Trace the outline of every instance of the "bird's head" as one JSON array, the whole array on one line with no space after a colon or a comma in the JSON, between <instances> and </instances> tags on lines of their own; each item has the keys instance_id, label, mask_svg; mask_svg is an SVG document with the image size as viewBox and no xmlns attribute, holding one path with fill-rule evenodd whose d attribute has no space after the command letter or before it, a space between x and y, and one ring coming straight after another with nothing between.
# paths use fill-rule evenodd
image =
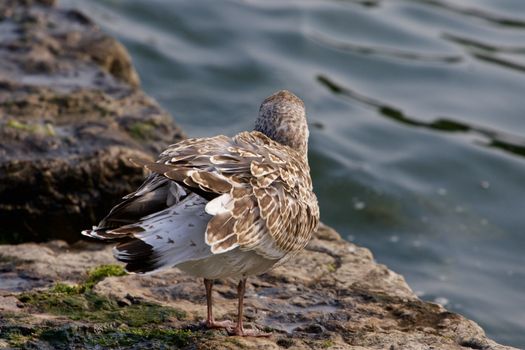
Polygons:
<instances>
[{"instance_id":1,"label":"bird's head","mask_svg":"<svg viewBox=\"0 0 525 350\"><path fill-rule=\"evenodd\" d=\"M292 93L286 90L281 90L266 98L260 106L259 115L255 124L255 130L263 133L270 138L282 144L290 147L301 153L306 157L307 153L309 132L306 117L304 102L298 97Z\"/></svg>"}]
</instances>

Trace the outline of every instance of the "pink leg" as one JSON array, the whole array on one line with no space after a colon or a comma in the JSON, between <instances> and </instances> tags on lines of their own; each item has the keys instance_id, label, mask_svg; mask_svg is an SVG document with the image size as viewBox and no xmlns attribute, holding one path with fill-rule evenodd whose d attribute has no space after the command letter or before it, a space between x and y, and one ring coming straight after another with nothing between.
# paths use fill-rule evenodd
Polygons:
<instances>
[{"instance_id":1,"label":"pink leg","mask_svg":"<svg viewBox=\"0 0 525 350\"><path fill-rule=\"evenodd\" d=\"M246 282L246 278L240 280L237 288L238 294L238 317L237 324L233 331L229 334L240 336L268 337L271 336L271 333L267 333L252 329L245 330L243 327L243 305L245 290Z\"/></svg>"},{"instance_id":2,"label":"pink leg","mask_svg":"<svg viewBox=\"0 0 525 350\"><path fill-rule=\"evenodd\" d=\"M208 328L224 328L228 330L233 329L233 322L228 320L220 321L215 321L213 316L212 307L212 294L213 280L204 279L204 283L206 291L207 305L207 319L205 323Z\"/></svg>"}]
</instances>

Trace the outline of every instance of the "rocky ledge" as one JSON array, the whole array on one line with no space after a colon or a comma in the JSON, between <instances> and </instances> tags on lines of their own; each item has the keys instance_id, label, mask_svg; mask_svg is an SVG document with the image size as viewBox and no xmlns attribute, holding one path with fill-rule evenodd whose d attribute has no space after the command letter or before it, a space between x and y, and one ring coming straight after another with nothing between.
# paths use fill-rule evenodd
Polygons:
<instances>
[{"instance_id":1,"label":"rocky ledge","mask_svg":"<svg viewBox=\"0 0 525 350\"><path fill-rule=\"evenodd\" d=\"M203 282L174 269L154 275L125 275L121 267L113 263L110 247L83 243L72 245L59 241L43 244L0 245L0 346L33 349L161 349L172 348L195 349L492 349L511 349L488 339L477 324L438 305L418 300L401 276L374 262L370 251L343 240L334 230L323 225L304 251L287 264L261 276L248 279L246 299L246 317L249 323L273 332L270 338L250 338L232 337L221 331L210 331L201 326L206 310ZM236 280L218 281L215 290L215 312L217 317L235 320L236 300Z\"/></svg>"},{"instance_id":2,"label":"rocky ledge","mask_svg":"<svg viewBox=\"0 0 525 350\"><path fill-rule=\"evenodd\" d=\"M0 242L15 242L59 238L73 241L78 240L78 232L102 217L120 197L134 189L143 180L143 171L127 162L131 156L156 155L169 144L181 139L182 133L174 124L171 117L139 89L139 79L126 50L119 42L103 33L90 19L77 11L57 8L51 0L1 0L0 5L0 220L1 225Z\"/></svg>"},{"instance_id":3,"label":"rocky ledge","mask_svg":"<svg viewBox=\"0 0 525 350\"><path fill-rule=\"evenodd\" d=\"M199 324L206 314L203 282L175 269L151 276L126 275L121 266L114 264L110 247L86 242L67 243L63 240L0 246L0 348L45 349L260 349L510 349L487 339L479 325L438 305L420 301L400 276L374 261L370 252L343 240L330 228L322 226L305 250L287 264L261 276L248 279L245 317L253 324L273 332L270 338L243 338L227 336L223 331L208 331ZM138 89L139 80L125 49L79 12L56 8L52 0L2 0L0 6L0 220L2 226L0 241L41 240L60 238L75 242L79 231L97 221L118 199L142 181L143 172L127 163L128 157L153 155L182 137L181 132L157 103ZM236 281L217 281L215 307L216 317L235 319Z\"/></svg>"}]
</instances>

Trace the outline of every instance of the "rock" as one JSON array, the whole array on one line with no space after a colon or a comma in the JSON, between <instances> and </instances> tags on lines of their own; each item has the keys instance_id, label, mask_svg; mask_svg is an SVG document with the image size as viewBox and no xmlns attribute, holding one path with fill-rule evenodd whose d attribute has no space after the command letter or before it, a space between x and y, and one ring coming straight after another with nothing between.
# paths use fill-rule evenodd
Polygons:
<instances>
[{"instance_id":1,"label":"rock","mask_svg":"<svg viewBox=\"0 0 525 350\"><path fill-rule=\"evenodd\" d=\"M164 349L169 348L208 349L510 349L487 338L481 328L473 322L438 305L419 300L400 276L374 261L370 251L345 241L333 230L325 226L320 228L306 250L284 265L266 274L248 279L245 315L249 322L273 331L271 338L249 338L229 337L222 331L207 331L200 324L206 312L203 282L174 269L154 275L123 275L122 267L114 264L110 246L77 241L79 229L89 226L106 213L119 197L134 189L143 180L143 173L128 162L128 157L150 157L183 135L159 105L139 90L139 80L126 51L117 41L105 35L84 15L76 11L55 8L53 0L2 0L0 4L0 183L0 222L2 226L1 241L63 239L50 242L0 246L0 347L39 349ZM217 281L215 289L215 313L217 318L235 319L237 280Z\"/></svg>"},{"instance_id":2,"label":"rock","mask_svg":"<svg viewBox=\"0 0 525 350\"><path fill-rule=\"evenodd\" d=\"M247 322L273 331L271 338L249 338L229 337L222 331L206 331L200 324L206 313L205 295L202 280L191 277L175 269L152 275L128 275L121 277L108 277L83 294L70 294L71 290L78 291L74 284L82 285L88 276L87 271L98 265L113 262L110 247L80 243L73 245L60 242L0 246L0 323L0 341L27 347L48 348L115 348L137 349L146 348L159 349L176 346L191 349L476 349L511 349L489 340L477 324L436 304L420 301L401 276L374 262L370 251L345 241L332 229L322 226L306 249L288 263L261 276L249 278L245 302ZM236 280L216 282L214 296L216 317L235 320L236 300ZM59 290L70 291L52 294L56 282L66 283ZM67 301L69 306L57 307L56 299ZM93 299L105 308L89 306ZM60 334L59 340L46 338L50 334ZM18 284L9 282L14 279L26 282ZM151 314L149 320L142 312Z\"/></svg>"},{"instance_id":3,"label":"rock","mask_svg":"<svg viewBox=\"0 0 525 350\"><path fill-rule=\"evenodd\" d=\"M79 231L90 226L106 214L119 198L133 190L143 179L143 171L129 163L129 157L154 157L167 145L182 139L183 133L173 123L171 117L139 89L139 80L126 49L114 39L106 35L84 15L74 10L65 10L54 7L54 1L23 1L5 0L0 2L0 141L0 222L2 226L0 241L8 242L59 238L72 242L79 239Z\"/></svg>"}]
</instances>

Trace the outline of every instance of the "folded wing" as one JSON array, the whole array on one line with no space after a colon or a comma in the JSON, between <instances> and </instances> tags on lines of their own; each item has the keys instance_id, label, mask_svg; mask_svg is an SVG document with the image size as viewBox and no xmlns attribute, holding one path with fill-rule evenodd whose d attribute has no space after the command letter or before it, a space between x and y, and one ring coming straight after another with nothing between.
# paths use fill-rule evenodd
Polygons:
<instances>
[{"instance_id":1,"label":"folded wing","mask_svg":"<svg viewBox=\"0 0 525 350\"><path fill-rule=\"evenodd\" d=\"M212 254L221 254L236 248L254 251L265 258L278 259L303 248L309 240L311 233L318 225L318 212L317 201L313 193L308 164L299 153L270 139L260 132L242 132L233 138L222 136L198 139L188 139L171 146L161 154L157 162L133 160L153 172L144 185L114 208L98 227L83 234L105 239L130 239L116 246L115 254L118 259L128 263L128 269L141 272L175 265L184 261L197 260ZM139 260L148 264L134 264Z\"/></svg>"}]
</instances>

